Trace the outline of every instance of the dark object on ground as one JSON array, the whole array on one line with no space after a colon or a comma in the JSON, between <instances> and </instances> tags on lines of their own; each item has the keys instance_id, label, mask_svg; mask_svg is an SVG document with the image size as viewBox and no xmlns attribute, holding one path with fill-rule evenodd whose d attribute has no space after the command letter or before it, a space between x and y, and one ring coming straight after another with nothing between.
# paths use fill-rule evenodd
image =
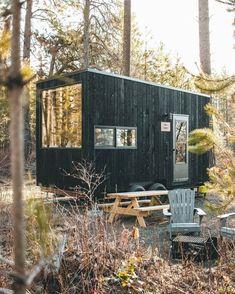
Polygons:
<instances>
[{"instance_id":1,"label":"dark object on ground","mask_svg":"<svg viewBox=\"0 0 235 294\"><path fill-rule=\"evenodd\" d=\"M135 184L130 186L129 185L128 191L130 192L145 191L144 187L140 185Z\"/></svg>"},{"instance_id":2,"label":"dark object on ground","mask_svg":"<svg viewBox=\"0 0 235 294\"><path fill-rule=\"evenodd\" d=\"M171 251L171 256L173 260L176 259L189 259L193 261L200 262L202 262L214 260L218 258L217 243L217 238L215 237L203 237L187 236L181 235L176 237L172 240Z\"/></svg>"}]
</instances>

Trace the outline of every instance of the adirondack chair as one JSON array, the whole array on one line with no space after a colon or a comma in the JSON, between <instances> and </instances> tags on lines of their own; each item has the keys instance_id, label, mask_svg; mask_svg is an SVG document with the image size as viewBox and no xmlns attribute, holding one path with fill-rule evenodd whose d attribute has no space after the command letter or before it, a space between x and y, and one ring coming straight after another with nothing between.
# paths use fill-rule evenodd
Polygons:
<instances>
[{"instance_id":1,"label":"adirondack chair","mask_svg":"<svg viewBox=\"0 0 235 294\"><path fill-rule=\"evenodd\" d=\"M233 213L229 213L218 216L218 217L220 221L220 226L219 230L221 237L234 238L235 238L235 227L230 227L228 223L228 218L235 216L235 212Z\"/></svg>"},{"instance_id":2,"label":"adirondack chair","mask_svg":"<svg viewBox=\"0 0 235 294\"><path fill-rule=\"evenodd\" d=\"M172 239L172 236L180 233L185 234L193 232L194 233L200 233L201 227L201 223L202 219L206 214L202 209L194 207L195 201L195 191L188 189L180 189L174 190L168 192L170 207L171 208L163 210L163 214L169 218L169 231L170 239ZM199 217L199 222L194 222L194 216L196 213Z\"/></svg>"}]
</instances>

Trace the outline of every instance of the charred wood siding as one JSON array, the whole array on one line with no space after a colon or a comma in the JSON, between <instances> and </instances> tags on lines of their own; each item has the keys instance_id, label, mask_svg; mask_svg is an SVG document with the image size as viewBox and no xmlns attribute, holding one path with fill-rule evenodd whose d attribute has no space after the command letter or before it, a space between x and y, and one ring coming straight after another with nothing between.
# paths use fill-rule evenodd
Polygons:
<instances>
[{"instance_id":1,"label":"charred wood siding","mask_svg":"<svg viewBox=\"0 0 235 294\"><path fill-rule=\"evenodd\" d=\"M72 161L79 161L83 159L94 160L98 171L106 167L107 179L106 183L108 191L115 191L117 185L117 190L126 190L128 184L132 182L141 182L146 181L161 182L169 188L174 187L173 178L173 157L172 132L161 132L161 121L170 121L169 117L164 119L163 113L189 114L189 131L199 127L208 126L208 118L203 109L204 105L209 102L209 97L185 91L166 87L113 75L88 70L83 72L68 74L65 79L42 81L37 84L37 166L37 183L46 186L56 186L60 188L69 188L77 184L76 180L64 175L63 170L69 172L72 167ZM40 90L66 85L68 81L71 83L82 82L82 105L83 109L82 126L82 149L62 148L41 148L41 111ZM94 129L95 125L137 127L137 149L94 149ZM208 165L208 155L198 156L189 154L189 181L181 185L190 186L206 180L206 169Z\"/></svg>"}]
</instances>

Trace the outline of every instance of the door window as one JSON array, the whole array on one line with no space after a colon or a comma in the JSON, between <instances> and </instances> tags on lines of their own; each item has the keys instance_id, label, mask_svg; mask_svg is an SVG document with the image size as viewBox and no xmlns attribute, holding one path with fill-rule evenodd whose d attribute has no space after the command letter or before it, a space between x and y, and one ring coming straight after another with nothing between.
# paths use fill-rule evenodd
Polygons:
<instances>
[{"instance_id":1,"label":"door window","mask_svg":"<svg viewBox=\"0 0 235 294\"><path fill-rule=\"evenodd\" d=\"M183 121L177 120L175 122L176 138L175 143L176 141L175 152L176 150L175 158L175 162L180 164L181 163L186 163L187 161L187 121Z\"/></svg>"}]
</instances>

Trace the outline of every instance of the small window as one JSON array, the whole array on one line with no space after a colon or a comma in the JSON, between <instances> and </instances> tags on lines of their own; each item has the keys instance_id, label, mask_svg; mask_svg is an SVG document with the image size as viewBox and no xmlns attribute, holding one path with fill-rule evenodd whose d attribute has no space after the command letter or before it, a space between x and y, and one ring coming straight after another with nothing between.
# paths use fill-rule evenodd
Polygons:
<instances>
[{"instance_id":1,"label":"small window","mask_svg":"<svg viewBox=\"0 0 235 294\"><path fill-rule=\"evenodd\" d=\"M102 127L95 127L95 147L114 147L114 128Z\"/></svg>"},{"instance_id":2,"label":"small window","mask_svg":"<svg viewBox=\"0 0 235 294\"><path fill-rule=\"evenodd\" d=\"M136 129L130 128L117 128L116 131L116 147L131 148L136 148Z\"/></svg>"},{"instance_id":3,"label":"small window","mask_svg":"<svg viewBox=\"0 0 235 294\"><path fill-rule=\"evenodd\" d=\"M95 126L94 142L95 148L136 148L136 135L137 131L136 128L129 127L103 126Z\"/></svg>"}]
</instances>

